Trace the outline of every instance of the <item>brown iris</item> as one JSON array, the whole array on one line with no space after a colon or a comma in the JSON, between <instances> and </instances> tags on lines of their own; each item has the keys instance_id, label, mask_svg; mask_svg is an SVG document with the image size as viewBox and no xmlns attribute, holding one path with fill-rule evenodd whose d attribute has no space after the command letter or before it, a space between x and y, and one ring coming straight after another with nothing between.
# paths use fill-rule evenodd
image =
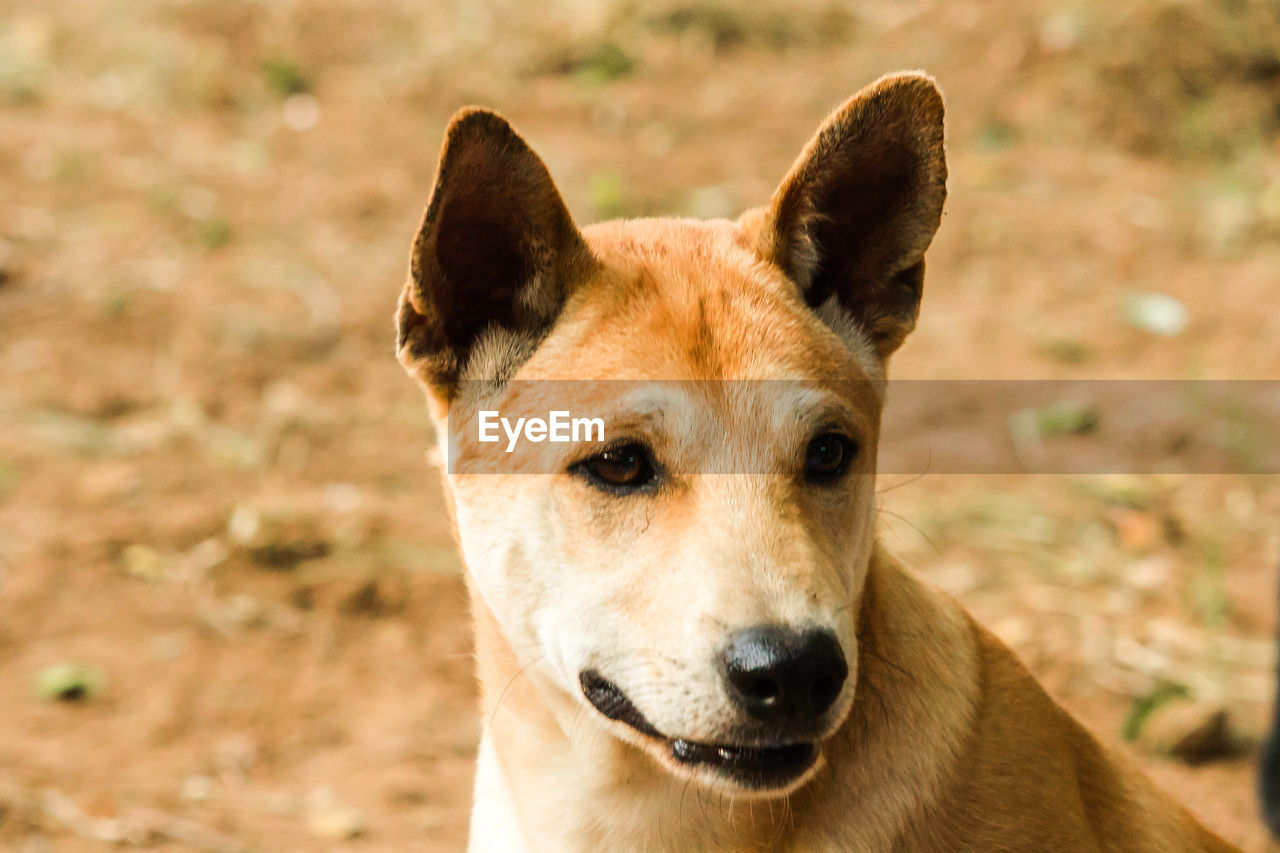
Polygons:
<instances>
[{"instance_id":1,"label":"brown iris","mask_svg":"<svg viewBox=\"0 0 1280 853\"><path fill-rule=\"evenodd\" d=\"M847 472L857 452L856 444L847 436L837 433L823 433L813 438L806 448L804 464L805 477L811 482L819 484L828 484L836 481Z\"/></svg>"},{"instance_id":2,"label":"brown iris","mask_svg":"<svg viewBox=\"0 0 1280 853\"><path fill-rule=\"evenodd\" d=\"M654 464L649 450L641 444L635 443L611 448L578 464L581 471L593 484L611 490L625 491L641 488L653 481L656 475Z\"/></svg>"}]
</instances>

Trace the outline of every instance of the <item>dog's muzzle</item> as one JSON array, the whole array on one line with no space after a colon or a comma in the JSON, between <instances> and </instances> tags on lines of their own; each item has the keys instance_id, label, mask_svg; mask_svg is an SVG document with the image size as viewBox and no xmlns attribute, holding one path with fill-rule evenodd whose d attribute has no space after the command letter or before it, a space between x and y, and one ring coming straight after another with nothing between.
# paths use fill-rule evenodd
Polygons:
<instances>
[{"instance_id":1,"label":"dog's muzzle","mask_svg":"<svg viewBox=\"0 0 1280 853\"><path fill-rule=\"evenodd\" d=\"M687 767L706 767L745 789L762 791L786 787L811 769L819 759L816 740L769 740L755 739L749 743L704 743L665 735L645 717L621 688L595 670L583 670L579 676L582 693L595 709L610 720L614 720L663 745L671 759ZM771 704L764 698L758 698L758 706L765 709L762 716L776 720L783 713L777 708L791 708L792 704L780 687L773 691L779 698ZM806 707L814 708L822 704L824 712L836 698L826 699L827 685L823 685L816 701L805 700ZM758 684L758 693L766 692ZM809 684L809 693L813 693L813 685Z\"/></svg>"}]
</instances>

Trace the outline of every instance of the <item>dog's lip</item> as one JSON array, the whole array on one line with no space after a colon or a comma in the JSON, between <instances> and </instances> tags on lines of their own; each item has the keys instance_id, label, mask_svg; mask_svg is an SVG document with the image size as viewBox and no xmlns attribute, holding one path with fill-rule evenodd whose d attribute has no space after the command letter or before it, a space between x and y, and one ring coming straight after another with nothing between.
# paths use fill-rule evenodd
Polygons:
<instances>
[{"instance_id":1,"label":"dog's lip","mask_svg":"<svg viewBox=\"0 0 1280 853\"><path fill-rule=\"evenodd\" d=\"M760 789L783 786L799 777L816 763L819 754L814 742L737 744L697 742L682 738L670 738L664 735L646 719L619 687L592 668L581 672L579 680L585 697L604 717L623 723L643 735L666 745L672 758L681 765L710 767L749 787Z\"/></svg>"},{"instance_id":2,"label":"dog's lip","mask_svg":"<svg viewBox=\"0 0 1280 853\"><path fill-rule=\"evenodd\" d=\"M781 744L738 745L692 742L682 739L670 740L672 756L681 763L691 765L705 765L722 770L760 787L767 787L793 779L809 769L817 760L818 752L814 743L804 742Z\"/></svg>"},{"instance_id":3,"label":"dog's lip","mask_svg":"<svg viewBox=\"0 0 1280 853\"><path fill-rule=\"evenodd\" d=\"M623 723L651 738L665 741L669 740L649 722L617 685L602 676L596 669L581 671L579 679L583 693L592 706L607 718Z\"/></svg>"}]
</instances>

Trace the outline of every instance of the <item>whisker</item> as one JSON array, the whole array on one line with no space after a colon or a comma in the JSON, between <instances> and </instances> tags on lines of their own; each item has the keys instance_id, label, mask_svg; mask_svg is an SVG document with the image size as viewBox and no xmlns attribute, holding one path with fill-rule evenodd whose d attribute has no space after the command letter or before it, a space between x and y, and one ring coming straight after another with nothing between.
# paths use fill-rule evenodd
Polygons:
<instances>
[{"instance_id":1,"label":"whisker","mask_svg":"<svg viewBox=\"0 0 1280 853\"><path fill-rule=\"evenodd\" d=\"M926 540L933 549L937 555L942 556L942 551L935 541L919 527L904 516L898 513L878 505L877 512L886 514L903 522L917 532L922 538Z\"/></svg>"},{"instance_id":2,"label":"whisker","mask_svg":"<svg viewBox=\"0 0 1280 853\"><path fill-rule=\"evenodd\" d=\"M491 729L496 716L507 696L513 684L533 666L545 660L545 655L539 655L520 668L511 678L501 692L488 721L487 727Z\"/></svg>"},{"instance_id":3,"label":"whisker","mask_svg":"<svg viewBox=\"0 0 1280 853\"><path fill-rule=\"evenodd\" d=\"M877 490L876 494L886 494L904 486L909 485L921 479L927 475L931 466L932 458L932 451L930 450L929 456L926 462L925 469L918 473L911 476L904 480Z\"/></svg>"}]
</instances>

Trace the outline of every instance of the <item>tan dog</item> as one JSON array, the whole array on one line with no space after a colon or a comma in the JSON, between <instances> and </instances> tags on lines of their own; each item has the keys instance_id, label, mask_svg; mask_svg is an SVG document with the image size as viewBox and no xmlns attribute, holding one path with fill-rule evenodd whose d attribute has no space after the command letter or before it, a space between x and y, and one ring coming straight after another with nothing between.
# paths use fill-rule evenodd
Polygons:
<instances>
[{"instance_id":1,"label":"tan dog","mask_svg":"<svg viewBox=\"0 0 1280 853\"><path fill-rule=\"evenodd\" d=\"M484 721L470 835L474 851L1218 851L1231 849L1057 706L1008 650L948 597L911 578L876 543L874 475L887 360L914 326L922 291L925 252L938 226L945 196L942 99L929 77L907 74L883 78L830 116L767 205L732 221L632 220L576 228L541 160L499 116L478 109L460 113L450 126L397 318L399 359L426 389L452 471L445 484L472 592ZM510 468L467 472L467 462L489 452L474 432L476 411L528 413L542 405L550 387L602 418L606 441L546 442L510 458Z\"/></svg>"}]
</instances>

